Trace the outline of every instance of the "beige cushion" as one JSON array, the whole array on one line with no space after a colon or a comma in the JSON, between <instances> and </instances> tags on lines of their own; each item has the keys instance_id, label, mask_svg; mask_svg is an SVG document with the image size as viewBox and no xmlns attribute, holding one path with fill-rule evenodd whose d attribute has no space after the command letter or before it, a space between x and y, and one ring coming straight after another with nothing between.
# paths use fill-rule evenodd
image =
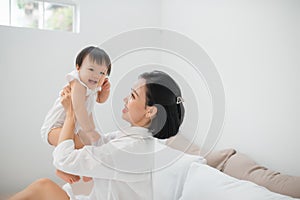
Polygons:
<instances>
[{"instance_id":1,"label":"beige cushion","mask_svg":"<svg viewBox=\"0 0 300 200\"><path fill-rule=\"evenodd\" d=\"M200 148L196 145L192 143L186 138L182 135L181 134L177 134L177 135L173 137L168 139L166 143L169 146L173 148L184 152L188 154L198 155L202 155L201 154ZM235 149L224 149L226 150L218 151L214 151L209 153L205 158L207 160L207 164L211 166L220 170L222 170L224 165L229 158L229 157L235 153Z\"/></svg>"},{"instance_id":2,"label":"beige cushion","mask_svg":"<svg viewBox=\"0 0 300 200\"><path fill-rule=\"evenodd\" d=\"M267 168L259 165L250 158L244 154L240 153L236 153L229 158L226 163L222 171L227 174L236 178L244 180L248 180L265 187L274 192L298 198L300 198L300 177L285 175Z\"/></svg>"},{"instance_id":3,"label":"beige cushion","mask_svg":"<svg viewBox=\"0 0 300 200\"><path fill-rule=\"evenodd\" d=\"M207 160L207 164L221 171L223 170L226 163L229 158L237 152L233 149L224 149L226 150L217 151L213 151L208 154L205 158Z\"/></svg>"},{"instance_id":4,"label":"beige cushion","mask_svg":"<svg viewBox=\"0 0 300 200\"><path fill-rule=\"evenodd\" d=\"M172 137L168 139L167 138L166 145L167 145L173 148L186 153L189 154L196 155L200 155L200 148L196 145L191 142L182 135L181 134L177 134L177 135Z\"/></svg>"}]
</instances>

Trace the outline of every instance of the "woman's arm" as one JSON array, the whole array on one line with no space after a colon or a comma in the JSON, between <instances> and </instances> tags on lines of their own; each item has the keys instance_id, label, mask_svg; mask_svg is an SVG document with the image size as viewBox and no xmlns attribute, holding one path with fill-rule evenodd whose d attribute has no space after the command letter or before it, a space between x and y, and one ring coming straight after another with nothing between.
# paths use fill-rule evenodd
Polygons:
<instances>
[{"instance_id":1,"label":"woman's arm","mask_svg":"<svg viewBox=\"0 0 300 200\"><path fill-rule=\"evenodd\" d=\"M142 154L131 154L132 150L123 150L119 148L127 146L132 149L132 144L128 145L128 140L115 140L100 146L91 146L89 145L85 146L81 149L76 150L73 139L74 135L73 131L75 126L74 119L75 119L71 101L70 94L64 93L62 96L62 105L64 106L66 113L66 118L60 134L58 145L53 152L53 163L56 168L63 171L68 173L97 178L111 179L115 174L115 170L117 166L121 168L125 166L127 170L128 163L122 163L123 160L136 160L136 156L142 156L142 160L146 157ZM130 163L134 165L128 169L135 169L136 165L135 161ZM116 165L115 161L120 161Z\"/></svg>"},{"instance_id":2,"label":"woman's arm","mask_svg":"<svg viewBox=\"0 0 300 200\"><path fill-rule=\"evenodd\" d=\"M113 176L113 171L102 164L105 163L111 163L108 165L112 166L112 158L109 152L115 152L114 148L115 149L114 145L106 145L99 147L89 146L85 146L81 149L77 150L76 151L73 139L74 138L75 118L74 112L72 106L71 97L71 93L65 92L62 96L61 102L66 112L66 118L64 123L58 140L58 144L53 153L53 163L56 168L69 173L92 177L102 177L107 178Z\"/></svg>"},{"instance_id":3,"label":"woman's arm","mask_svg":"<svg viewBox=\"0 0 300 200\"><path fill-rule=\"evenodd\" d=\"M71 87L71 98L74 111L76 118L76 119L84 132L89 132L94 130L95 128L91 122L90 121L87 110L85 105L86 97L86 88L76 80L72 82Z\"/></svg>"},{"instance_id":4,"label":"woman's arm","mask_svg":"<svg viewBox=\"0 0 300 200\"><path fill-rule=\"evenodd\" d=\"M74 111L75 117L82 129L78 134L80 137L83 143L86 145L94 144L96 142L100 139L100 134L95 131L95 127L93 119L89 117L85 104L86 98L86 88L76 80L72 82L71 87L71 99Z\"/></svg>"},{"instance_id":5,"label":"woman's arm","mask_svg":"<svg viewBox=\"0 0 300 200\"><path fill-rule=\"evenodd\" d=\"M62 128L63 127L59 127L59 128L52 129L50 133L49 131L48 138L48 140L51 145L56 146L58 145L58 141ZM81 139L78 135L79 134L74 134L74 138L75 148L78 149L82 148L84 145Z\"/></svg>"},{"instance_id":6,"label":"woman's arm","mask_svg":"<svg viewBox=\"0 0 300 200\"><path fill-rule=\"evenodd\" d=\"M75 117L74 112L72 106L71 95L71 91L68 87L66 90L65 88L62 94L61 104L62 104L65 110L66 114L66 116L65 121L58 139L58 144L59 144L63 141L70 139L74 139L75 120Z\"/></svg>"}]
</instances>

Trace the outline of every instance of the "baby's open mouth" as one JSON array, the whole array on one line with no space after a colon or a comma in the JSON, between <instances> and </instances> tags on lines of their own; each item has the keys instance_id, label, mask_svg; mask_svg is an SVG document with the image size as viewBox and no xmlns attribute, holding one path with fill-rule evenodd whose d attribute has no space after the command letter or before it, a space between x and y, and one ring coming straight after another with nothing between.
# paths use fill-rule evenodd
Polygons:
<instances>
[{"instance_id":1,"label":"baby's open mouth","mask_svg":"<svg viewBox=\"0 0 300 200\"><path fill-rule=\"evenodd\" d=\"M98 82L90 79L87 81L91 84L97 84Z\"/></svg>"}]
</instances>

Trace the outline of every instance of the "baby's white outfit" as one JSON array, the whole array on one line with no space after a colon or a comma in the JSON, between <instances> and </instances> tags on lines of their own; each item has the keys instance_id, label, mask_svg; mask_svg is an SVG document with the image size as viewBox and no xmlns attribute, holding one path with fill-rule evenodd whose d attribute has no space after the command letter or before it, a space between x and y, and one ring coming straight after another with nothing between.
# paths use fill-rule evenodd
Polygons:
<instances>
[{"instance_id":1,"label":"baby's white outfit","mask_svg":"<svg viewBox=\"0 0 300 200\"><path fill-rule=\"evenodd\" d=\"M48 133L54 128L62 127L64 123L65 117L66 116L65 111L61 103L61 97L59 96L56 100L54 104L47 114L45 118L44 122L41 128L41 136L44 142L48 143ZM77 70L73 70L73 71L69 73L66 75L66 79L69 83L75 79L79 81L82 85L86 87L86 100L85 104L87 111L89 115L93 115L94 123L97 131L98 127L97 122L94 113L94 107L96 102L97 94L98 90L99 91L100 87L97 88L93 90L90 89L80 80L78 71ZM79 124L80 123L76 122L75 127L75 133L77 133L81 129Z\"/></svg>"}]
</instances>

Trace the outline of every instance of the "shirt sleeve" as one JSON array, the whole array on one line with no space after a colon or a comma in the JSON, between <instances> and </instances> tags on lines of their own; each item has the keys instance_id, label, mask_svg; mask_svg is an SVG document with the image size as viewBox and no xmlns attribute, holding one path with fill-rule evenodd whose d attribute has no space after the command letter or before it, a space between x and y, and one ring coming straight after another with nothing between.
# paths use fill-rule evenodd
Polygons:
<instances>
[{"instance_id":1,"label":"shirt sleeve","mask_svg":"<svg viewBox=\"0 0 300 200\"><path fill-rule=\"evenodd\" d=\"M149 172L153 170L153 145L154 147L153 140L146 141L139 139L128 137L120 137L100 146L95 146L87 145L80 149L75 149L73 140L66 140L60 143L54 150L53 155L54 160L53 163L56 168L62 171L72 174L110 180L112 179L125 181L138 181L143 180L148 177Z\"/></svg>"},{"instance_id":2,"label":"shirt sleeve","mask_svg":"<svg viewBox=\"0 0 300 200\"><path fill-rule=\"evenodd\" d=\"M114 154L112 151L111 145L105 145L96 147L94 146L87 145L80 149L75 149L73 140L65 140L58 145L55 149L53 153L53 163L56 168L63 171L68 173L97 178L107 178L112 177L114 173L113 169L113 165L112 156Z\"/></svg>"},{"instance_id":3,"label":"shirt sleeve","mask_svg":"<svg viewBox=\"0 0 300 200\"><path fill-rule=\"evenodd\" d=\"M95 143L92 145L96 146L100 146L104 144L106 144L112 140L117 138L119 134L119 131L116 131L108 133L104 134L101 134L101 136L99 140Z\"/></svg>"},{"instance_id":4,"label":"shirt sleeve","mask_svg":"<svg viewBox=\"0 0 300 200\"><path fill-rule=\"evenodd\" d=\"M111 132L104 135L104 143L107 143L112 140L117 138L117 137L119 133L119 131L113 131L115 132Z\"/></svg>"}]
</instances>

